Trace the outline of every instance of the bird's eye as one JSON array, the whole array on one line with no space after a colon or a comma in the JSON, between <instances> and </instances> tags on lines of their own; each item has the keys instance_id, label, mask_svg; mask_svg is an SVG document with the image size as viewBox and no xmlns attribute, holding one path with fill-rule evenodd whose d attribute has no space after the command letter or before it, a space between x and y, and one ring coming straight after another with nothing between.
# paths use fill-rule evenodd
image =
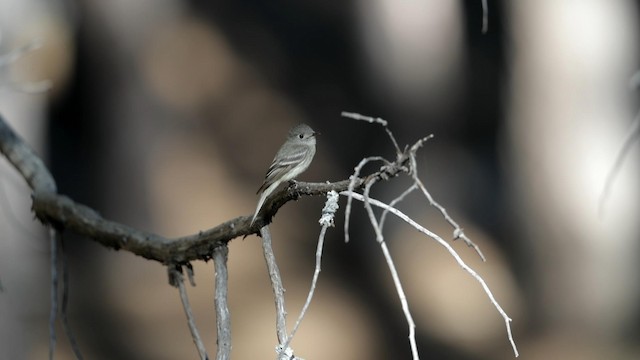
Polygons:
<instances>
[{"instance_id":1,"label":"bird's eye","mask_svg":"<svg viewBox=\"0 0 640 360\"><path fill-rule=\"evenodd\" d=\"M301 139L303 139L304 135L302 134L300 134L299 137Z\"/></svg>"}]
</instances>

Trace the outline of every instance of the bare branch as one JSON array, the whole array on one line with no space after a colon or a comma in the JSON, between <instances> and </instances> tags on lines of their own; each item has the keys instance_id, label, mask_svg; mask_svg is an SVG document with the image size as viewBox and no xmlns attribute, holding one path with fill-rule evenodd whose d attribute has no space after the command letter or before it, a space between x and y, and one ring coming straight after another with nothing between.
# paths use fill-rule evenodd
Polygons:
<instances>
[{"instance_id":1,"label":"bare branch","mask_svg":"<svg viewBox=\"0 0 640 360\"><path fill-rule=\"evenodd\" d=\"M360 161L360 162L354 169L354 173L350 176L350 180L349 185L347 189L349 191L353 191L355 187L356 181L359 180L359 176L362 169L367 163L374 161L382 161L389 165L388 161L382 157L376 156L365 158ZM349 229L352 200L351 198L347 198L347 204L345 208L345 218L344 229L345 243L349 243Z\"/></svg>"},{"instance_id":2,"label":"bare branch","mask_svg":"<svg viewBox=\"0 0 640 360\"><path fill-rule=\"evenodd\" d=\"M286 310L284 296L285 291L282 282L278 266L276 262L272 246L272 241L268 225L260 229L262 238L263 252L268 270L270 279L272 286L276 308L276 329L278 340L281 345L287 343Z\"/></svg>"},{"instance_id":3,"label":"bare branch","mask_svg":"<svg viewBox=\"0 0 640 360\"><path fill-rule=\"evenodd\" d=\"M436 234L423 227L401 211L375 199L367 198L359 193L343 191L339 193L344 196L351 196L355 199L361 201L366 205L367 201L371 204L390 211L392 213L419 231L435 240L448 251L462 269L469 273L472 277L478 281L487 295L491 302L503 318L505 322L509 340L512 346L515 356L518 358L519 354L512 335L510 323L512 321L497 301L483 278L479 275L470 267L466 264L449 243Z\"/></svg>"},{"instance_id":4,"label":"bare branch","mask_svg":"<svg viewBox=\"0 0 640 360\"><path fill-rule=\"evenodd\" d=\"M37 218L46 224L53 224L56 228L65 229L90 238L109 248L128 251L142 257L160 262L167 265L184 264L194 260L209 260L215 248L235 238L258 233L263 225L269 224L279 208L289 201L298 199L302 196L316 196L323 195L332 190L339 192L349 189L353 190L361 188L368 179L377 179L387 180L409 171L409 151L405 150L393 163L389 162L379 170L363 177L357 177L333 183L311 183L297 182L273 195L263 206L262 215L250 226L251 215L237 217L210 229L194 234L172 239L140 230L102 218L96 211L56 192L55 181L46 167L29 146L20 139L0 115L0 150L20 173L33 191L32 195L33 203L32 208Z\"/></svg>"},{"instance_id":5,"label":"bare branch","mask_svg":"<svg viewBox=\"0 0 640 360\"><path fill-rule=\"evenodd\" d=\"M324 241L327 228L334 226L334 221L335 213L338 209L338 193L334 191L330 191L327 195L327 200L323 209L321 218L319 222L322 226L318 241L316 252L315 267L310 289L304 305L291 333L283 347L286 349L291 341L292 341L304 317L313 297L321 269L322 254Z\"/></svg>"},{"instance_id":6,"label":"bare branch","mask_svg":"<svg viewBox=\"0 0 640 360\"><path fill-rule=\"evenodd\" d=\"M225 244L214 249L213 254L213 258L215 269L215 304L216 314L217 336L217 351L216 360L226 360L231 359L231 323L230 314L227 302L228 296L228 270L227 266L228 254L228 246Z\"/></svg>"},{"instance_id":7,"label":"bare branch","mask_svg":"<svg viewBox=\"0 0 640 360\"><path fill-rule=\"evenodd\" d=\"M342 112L341 116L353 119L358 120L366 121L370 123L377 123L383 126L387 134L390 138L393 144L396 151L396 155L399 156L403 153L399 146L395 138L392 133L388 128L388 122L385 120L378 117L376 118L359 114L360 113Z\"/></svg>"},{"instance_id":8,"label":"bare branch","mask_svg":"<svg viewBox=\"0 0 640 360\"><path fill-rule=\"evenodd\" d=\"M401 194L390 202L389 201L389 206L394 207L399 202L403 200L404 200L404 198L417 189L418 189L418 184L414 183ZM385 209L382 214L380 218L380 229L382 232L387 215L389 210Z\"/></svg>"},{"instance_id":9,"label":"bare branch","mask_svg":"<svg viewBox=\"0 0 640 360\"><path fill-rule=\"evenodd\" d=\"M0 116L0 150L18 171L33 190L33 211L42 222L58 229L68 229L93 239L110 248L127 250L137 255L169 265L170 283L179 288L191 332L201 357L206 358L206 352L197 332L184 286L181 267L186 265L190 281L193 279L189 262L193 260L208 260L213 257L216 264L216 310L218 321L218 359L229 358L231 343L230 332L227 340L220 341L221 326L228 331L228 309L226 305L227 279L226 259L228 252L226 244L236 237L245 236L259 232L262 237L264 254L273 288L276 307L276 328L279 345L277 349L279 359L290 359L295 358L288 345L295 334L312 298L319 277L323 242L328 223L323 224L316 253L316 268L306 303L290 337L287 336L284 290L273 252L268 225L281 206L289 201L304 196L323 195L333 190L348 198L345 220L345 239L348 239L348 222L352 198L363 202L392 275L409 327L409 336L414 359L418 358L415 336L415 324L409 311L407 300L381 230L388 211L437 241L448 250L462 268L474 277L482 286L486 294L505 320L509 339L517 356L517 350L511 334L510 319L497 302L483 279L472 269L465 264L449 244L412 220L392 206L387 205L369 197L370 188L379 181L386 181L403 173L413 176L414 184L393 201L393 205L419 187L432 206L436 207L454 228L454 238L463 238L468 246L473 246L484 260L482 253L464 234L461 227L447 214L446 209L435 202L418 177L415 153L432 135L419 140L409 148L400 149L385 120L352 113L343 113L343 116L383 125L396 150L396 160L391 162L381 157L364 158L358 165L350 179L332 183L293 183L270 198L262 207L261 217L251 224L251 215L237 217L208 230L173 239L167 238L104 219L94 210L57 193L55 181L43 163L35 154L10 128ZM52 312L50 322L51 339L50 354L51 359L55 348L54 322L57 309L57 281L55 245L56 231L52 230ZM363 177L359 177L363 167L370 161L381 161L385 163L379 170ZM376 220L371 204L384 209L380 221ZM364 187L364 195L354 192Z\"/></svg>"},{"instance_id":10,"label":"bare branch","mask_svg":"<svg viewBox=\"0 0 640 360\"><path fill-rule=\"evenodd\" d=\"M421 190L429 202L431 206L435 207L442 215L447 222L454 228L453 235L453 240L462 239L468 246L473 248L483 261L487 261L485 257L478 245L476 244L464 234L463 228L454 220L449 215L446 209L441 205L435 201L422 182L418 177L416 160L415 159L415 152L411 155L412 175L414 182Z\"/></svg>"},{"instance_id":11,"label":"bare branch","mask_svg":"<svg viewBox=\"0 0 640 360\"><path fill-rule=\"evenodd\" d=\"M208 356L205 348L196 326L195 321L188 298L184 283L184 280L181 265L180 267L170 266L168 268L170 283L178 288L184 310L188 321L188 325L192 338L197 349L201 360L207 360Z\"/></svg>"},{"instance_id":12,"label":"bare branch","mask_svg":"<svg viewBox=\"0 0 640 360\"><path fill-rule=\"evenodd\" d=\"M369 193L374 181L366 183L364 193L362 196L363 202L373 228L376 234L376 239L380 246L392 277L395 288L401 303L401 306L409 328L409 340L413 359L418 360L419 356L415 336L415 323L410 312L408 302L399 277L398 273L383 236L381 228L376 219L370 201Z\"/></svg>"}]
</instances>

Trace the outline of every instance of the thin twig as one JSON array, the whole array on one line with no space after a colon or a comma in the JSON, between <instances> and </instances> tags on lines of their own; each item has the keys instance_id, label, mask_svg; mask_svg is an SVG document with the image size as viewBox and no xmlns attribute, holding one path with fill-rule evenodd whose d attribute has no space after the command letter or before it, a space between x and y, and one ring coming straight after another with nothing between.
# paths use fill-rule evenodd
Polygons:
<instances>
[{"instance_id":1,"label":"thin twig","mask_svg":"<svg viewBox=\"0 0 640 360\"><path fill-rule=\"evenodd\" d=\"M357 120L366 121L370 123L377 123L383 126L387 134L390 138L393 144L396 151L396 155L400 155L402 152L395 138L392 133L388 128L388 122L382 118L376 117L367 116L357 113L345 112L341 112L341 116L352 119Z\"/></svg>"},{"instance_id":2,"label":"thin twig","mask_svg":"<svg viewBox=\"0 0 640 360\"><path fill-rule=\"evenodd\" d=\"M610 193L614 181L621 167L623 162L635 141L640 137L640 111L636 116L628 131L622 144L616 156L614 164L608 173L606 179L603 191L602 192L599 203L598 212L601 217L604 215L605 205Z\"/></svg>"},{"instance_id":3,"label":"thin twig","mask_svg":"<svg viewBox=\"0 0 640 360\"><path fill-rule=\"evenodd\" d=\"M228 246L224 245L216 248L213 253L213 258L215 269L215 307L216 311L217 341L218 346L216 360L227 360L231 358L231 323L230 314L228 306L228 270L227 266L228 254Z\"/></svg>"},{"instance_id":4,"label":"thin twig","mask_svg":"<svg viewBox=\"0 0 640 360\"><path fill-rule=\"evenodd\" d=\"M304 305L291 333L288 338L287 342L283 346L283 348L287 348L289 344L293 339L304 317L313 297L321 269L322 254L326 231L328 227L334 227L334 221L335 213L338 209L338 200L339 196L336 191L332 191L327 194L327 200L323 209L321 218L318 222L322 225L319 237L316 252L315 267L310 289Z\"/></svg>"},{"instance_id":5,"label":"thin twig","mask_svg":"<svg viewBox=\"0 0 640 360\"><path fill-rule=\"evenodd\" d=\"M276 262L272 246L272 240L268 226L263 226L260 231L262 239L263 252L268 270L270 279L272 286L276 308L276 330L279 343L281 345L287 343L286 310L284 296L284 289L278 266Z\"/></svg>"},{"instance_id":6,"label":"thin twig","mask_svg":"<svg viewBox=\"0 0 640 360\"><path fill-rule=\"evenodd\" d=\"M373 156L362 159L359 163L354 169L354 173L350 176L350 180L349 185L347 191L353 191L355 187L355 182L359 177L361 171L364 166L368 163L374 161L381 161L388 165L388 161L382 157L378 156ZM353 199L347 198L347 203L345 209L345 218L344 229L345 243L348 243L350 239L349 232L350 219L352 200Z\"/></svg>"},{"instance_id":7,"label":"thin twig","mask_svg":"<svg viewBox=\"0 0 640 360\"><path fill-rule=\"evenodd\" d=\"M310 289L308 293L307 297L300 314L289 337L283 346L283 348L287 348L290 343L297 332L300 325L303 319L310 304L314 294L321 269L322 254L324 242L327 226L322 226L319 237L316 252L316 262L313 276Z\"/></svg>"},{"instance_id":8,"label":"thin twig","mask_svg":"<svg viewBox=\"0 0 640 360\"><path fill-rule=\"evenodd\" d=\"M170 276L173 280L171 282L178 287L179 292L184 311L187 318L189 329L191 333L192 339L195 344L201 360L207 360L208 356L204 345L197 329L191 307L188 298L184 283L184 279L181 267L179 270L175 267L169 267Z\"/></svg>"},{"instance_id":9,"label":"thin twig","mask_svg":"<svg viewBox=\"0 0 640 360\"><path fill-rule=\"evenodd\" d=\"M369 194L371 186L376 182L372 181L366 184L364 192L362 196L364 206L366 210L373 228L376 234L376 239L380 246L387 264L387 266L392 276L393 282L400 300L402 309L408 324L409 330L409 338L412 354L412 358L415 360L419 359L419 357L415 335L415 323L410 312L407 298L402 286L398 273L385 241L380 227L375 217L375 215L371 206Z\"/></svg>"},{"instance_id":10,"label":"thin twig","mask_svg":"<svg viewBox=\"0 0 640 360\"><path fill-rule=\"evenodd\" d=\"M435 240L448 251L462 269L469 273L472 277L478 281L493 305L504 319L508 335L509 340L512 346L515 356L518 358L519 354L513 338L510 323L512 321L497 301L483 278L479 275L470 267L466 264L449 243L436 234L430 231L417 223L401 211L373 198L369 198L368 202L373 205L386 209L424 234ZM365 202L365 197L359 193L343 191L339 195L347 196L351 196L355 199L360 201Z\"/></svg>"},{"instance_id":11,"label":"thin twig","mask_svg":"<svg viewBox=\"0 0 640 360\"><path fill-rule=\"evenodd\" d=\"M364 121L374 124L372 123L377 123L383 126L384 127L386 127L388 123L387 121L381 118L377 117L375 118L370 116L366 116L358 113L342 111L341 114L342 117L351 118L351 119Z\"/></svg>"},{"instance_id":12,"label":"thin twig","mask_svg":"<svg viewBox=\"0 0 640 360\"><path fill-rule=\"evenodd\" d=\"M416 159L414 153L410 156L412 175L415 185L416 183L429 202L431 206L436 208L442 215L447 222L454 228L453 235L453 240L462 239L466 243L468 247L472 247L484 262L486 259L483 253L477 244L467 237L463 230L456 221L451 218L445 208L437 202L435 201L418 176Z\"/></svg>"},{"instance_id":13,"label":"thin twig","mask_svg":"<svg viewBox=\"0 0 640 360\"><path fill-rule=\"evenodd\" d=\"M389 201L389 206L394 207L399 202L403 200L407 196L418 188L417 184L414 183L401 194L390 202ZM380 230L382 231L384 227L384 222L385 224L387 213L388 215L388 210L385 209L382 214L379 221L380 225Z\"/></svg>"},{"instance_id":14,"label":"thin twig","mask_svg":"<svg viewBox=\"0 0 640 360\"><path fill-rule=\"evenodd\" d=\"M50 296L51 298L49 324L49 359L53 360L56 346L56 337L55 324L58 311L58 272L57 267L58 263L57 254L57 242L58 231L51 227L49 229L50 245L51 279L51 291Z\"/></svg>"},{"instance_id":15,"label":"thin twig","mask_svg":"<svg viewBox=\"0 0 640 360\"><path fill-rule=\"evenodd\" d=\"M65 250L64 249L64 243L62 233L59 237L60 259L62 270L62 293L61 316L62 323L64 331L70 343L71 347L76 359L80 360L84 359L81 353L76 339L68 321L68 314L69 284L69 275L68 262Z\"/></svg>"}]
</instances>

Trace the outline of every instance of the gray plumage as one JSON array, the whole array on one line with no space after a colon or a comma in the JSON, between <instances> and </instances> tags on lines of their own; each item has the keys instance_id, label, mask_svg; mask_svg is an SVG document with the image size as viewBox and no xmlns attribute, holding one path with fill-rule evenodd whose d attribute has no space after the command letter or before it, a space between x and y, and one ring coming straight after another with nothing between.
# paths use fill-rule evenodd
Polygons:
<instances>
[{"instance_id":1,"label":"gray plumage","mask_svg":"<svg viewBox=\"0 0 640 360\"><path fill-rule=\"evenodd\" d=\"M280 148L274 158L267 172L263 183L257 192L260 196L251 224L252 225L261 209L268 196L276 190L281 183L294 179L308 168L313 159L316 149L316 134L311 127L305 124L299 124L291 129L285 142Z\"/></svg>"}]
</instances>

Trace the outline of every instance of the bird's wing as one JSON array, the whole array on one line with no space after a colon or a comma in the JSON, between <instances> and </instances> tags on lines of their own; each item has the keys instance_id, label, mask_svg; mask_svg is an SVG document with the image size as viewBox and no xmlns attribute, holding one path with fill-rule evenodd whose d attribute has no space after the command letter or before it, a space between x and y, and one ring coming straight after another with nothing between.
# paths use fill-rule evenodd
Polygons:
<instances>
[{"instance_id":1,"label":"bird's wing","mask_svg":"<svg viewBox=\"0 0 640 360\"><path fill-rule=\"evenodd\" d=\"M282 177L297 165L301 163L306 157L310 147L303 145L295 145L287 149L287 155L283 155L283 147L279 150L274 159L266 174L264 182L258 190L257 193L261 192L278 179Z\"/></svg>"}]
</instances>

